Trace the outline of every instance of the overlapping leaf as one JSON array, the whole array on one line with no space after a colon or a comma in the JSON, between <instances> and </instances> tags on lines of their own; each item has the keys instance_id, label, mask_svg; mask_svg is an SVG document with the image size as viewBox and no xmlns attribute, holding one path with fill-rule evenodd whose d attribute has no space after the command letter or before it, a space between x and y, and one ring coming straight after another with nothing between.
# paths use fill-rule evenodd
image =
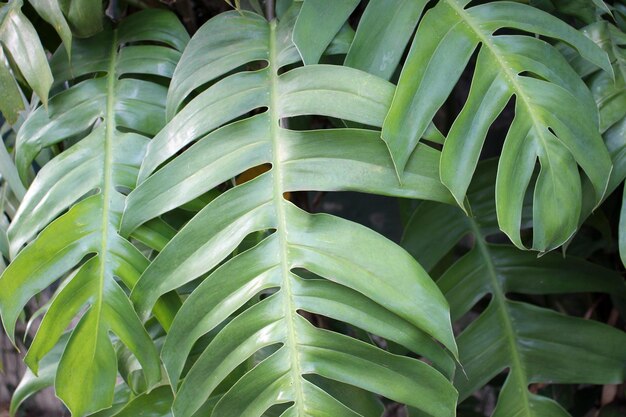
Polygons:
<instances>
[{"instance_id":1,"label":"overlapping leaf","mask_svg":"<svg viewBox=\"0 0 626 417\"><path fill-rule=\"evenodd\" d=\"M614 68L615 78L611 80L604 72L583 70L583 75L588 76L588 84L593 94L600 111L600 126L614 166L607 190L607 194L613 192L626 178L626 43L626 32L606 21L601 21L585 28L586 34L603 47L608 53ZM624 192L619 227L619 247L622 263L626 266L626 192ZM590 211L586 210L583 214L585 219Z\"/></svg>"},{"instance_id":2,"label":"overlapping leaf","mask_svg":"<svg viewBox=\"0 0 626 417\"><path fill-rule=\"evenodd\" d=\"M579 59L572 53L571 48L563 47L563 52L572 62L577 71L584 77L592 92L599 109L600 119L600 128L613 163L613 167L607 189L607 195L616 190L626 177L626 49L626 33L618 27L606 21L602 20L584 28L583 32L605 50L609 56L614 69L615 77L611 77L606 73L598 70ZM622 257L622 261L626 266L626 197L622 206L622 214L619 229L620 252ZM592 188L589 183L585 183L583 189L587 198L584 203L581 218L582 223L589 215L593 208Z\"/></svg>"},{"instance_id":3,"label":"overlapping leaf","mask_svg":"<svg viewBox=\"0 0 626 417\"><path fill-rule=\"evenodd\" d=\"M133 309L124 288L131 289L149 262L142 253L118 233L126 192L134 186L149 137L159 131L165 121L166 81L171 75L189 37L174 15L167 12L152 10L133 15L115 29L108 29L97 36L74 44L71 61L63 48L52 58L57 84L76 79L71 87L51 99L47 110L42 107L31 114L18 133L16 163L23 180L27 179L32 161L43 148L54 146L67 148L43 167L30 186L9 230L11 253L15 258L0 279L0 311L5 329L10 337L14 337L15 322L28 300L69 273L52 301L26 357L27 364L36 373L39 361L51 349L76 316L81 316L62 354L55 378L56 393L76 416L80 416L110 406L117 375L116 356L108 332L114 333L132 352L141 364L149 387L160 381L160 366L156 349ZM168 322L166 307L163 303L160 320Z\"/></svg>"},{"instance_id":4,"label":"overlapping leaf","mask_svg":"<svg viewBox=\"0 0 626 417\"><path fill-rule=\"evenodd\" d=\"M30 22L24 15L21 10L23 4L22 0L12 0L8 3L0 4L0 87L3 93L3 97L0 101L0 111L9 122L13 123L17 120L19 112L25 109L24 98L17 79L21 80L35 92L43 103L47 103L49 91L53 81L52 76L45 53L35 29Z\"/></svg>"},{"instance_id":5,"label":"overlapping leaf","mask_svg":"<svg viewBox=\"0 0 626 417\"><path fill-rule=\"evenodd\" d=\"M19 113L25 109L25 98L19 83L23 84L33 90L46 106L53 79L44 49L35 28L22 12L23 0L11 0L0 5L0 89L4 92L0 104L0 111L9 122L13 124L17 121ZM54 28L59 35L67 51L71 51L72 31L78 36L90 36L102 30L102 21L103 17L101 0L73 0L60 2L56 0L30 0L29 2L41 17Z\"/></svg>"},{"instance_id":6,"label":"overlapping leaf","mask_svg":"<svg viewBox=\"0 0 626 417\"><path fill-rule=\"evenodd\" d=\"M359 21L355 37L345 58L344 65L362 70L389 80L394 74L426 4L428 0L379 0L368 3ZM323 2L315 1L305 1L294 31L293 39L305 63L317 63L321 54L332 38L328 34L334 34L348 18L360 1L345 0L339 1L327 0Z\"/></svg>"},{"instance_id":7,"label":"overlapping leaf","mask_svg":"<svg viewBox=\"0 0 626 417\"><path fill-rule=\"evenodd\" d=\"M344 129L297 131L284 128L283 119L303 115L329 116L380 127L392 97L393 84L352 68L316 64L284 70L300 59L291 37L298 4L271 24L253 13L225 13L209 21L194 35L177 66L168 97L169 124L150 142L140 173L140 184L129 196L121 230L128 234L141 224L184 203L244 171L263 164L271 164L271 170L220 195L185 225L148 267L133 290L131 297L141 315L147 315L160 295L210 273L188 298L173 322L161 354L172 386L178 387L172 411L177 417L194 415L236 367L261 350L270 351L260 363L242 377L218 401L212 415L221 417L260 416L274 405L287 404L282 416L326 415L335 417L360 415L339 398L326 392L310 376L314 374L374 392L416 407L433 416L453 416L456 394L445 376L452 364L449 352L456 351L445 301L423 269L402 249L368 229L333 216L308 214L283 198L284 193L305 190L352 190L452 202L450 195L437 179L438 151L425 147L409 162L404 185L400 185L378 130ZM329 316L394 341L429 358L442 373L421 361L395 355L344 335L312 326L298 311ZM218 333L184 376L184 368L189 352L199 338L212 331ZM266 238L250 249L224 262L249 233L267 230ZM243 71L245 64L257 65L260 60L268 65L255 71ZM306 269L320 278L303 278L300 269Z\"/></svg>"},{"instance_id":8,"label":"overlapping leaf","mask_svg":"<svg viewBox=\"0 0 626 417\"><path fill-rule=\"evenodd\" d=\"M103 4L102 0L60 0L59 5L63 13L66 17L68 23L75 35L79 37L88 37L96 34L103 29ZM40 10L48 3L41 0L30 0L38 11L53 27L60 17L56 11L55 13L58 17L53 20L47 18L45 14L42 14Z\"/></svg>"},{"instance_id":9,"label":"overlapping leaf","mask_svg":"<svg viewBox=\"0 0 626 417\"><path fill-rule=\"evenodd\" d=\"M387 79L390 79L396 70L401 58L428 1L424 0L378 0L380 1L369 2L360 20L354 40L344 62L346 66L360 69Z\"/></svg>"},{"instance_id":10,"label":"overlapping leaf","mask_svg":"<svg viewBox=\"0 0 626 417\"><path fill-rule=\"evenodd\" d=\"M542 9L552 14L559 15L571 16L579 19L586 24L594 23L602 13L610 13L611 6L603 0L530 0L530 4L534 6Z\"/></svg>"},{"instance_id":11,"label":"overlapping leaf","mask_svg":"<svg viewBox=\"0 0 626 417\"><path fill-rule=\"evenodd\" d=\"M515 116L505 141L497 176L496 205L500 227L519 248L525 247L519 232L523 199L528 188L534 186L532 249L547 251L564 243L576 230L581 210L581 176L590 178L596 205L604 195L611 169L610 158L598 131L598 120L592 96L582 81L555 48L542 39L510 31L522 31L564 41L573 47L581 56L610 73L612 68L606 54L581 33L551 15L527 5L512 2L500 1L468 7L469 0L442 0L426 13L419 27L401 76L391 109L383 125L383 136L388 145L400 175L419 141L435 114L447 98L470 59L480 45L471 89L467 101L448 133L442 154L440 174L443 182L450 190L459 204L463 202L489 128L514 95L515 99ZM538 159L540 167L536 182L531 183Z\"/></svg>"},{"instance_id":12,"label":"overlapping leaf","mask_svg":"<svg viewBox=\"0 0 626 417\"><path fill-rule=\"evenodd\" d=\"M325 50L345 23L348 18L361 1L359 0L333 0L313 1L305 0L300 11L292 33L293 41L302 59L305 64L317 64Z\"/></svg>"},{"instance_id":13,"label":"overlapping leaf","mask_svg":"<svg viewBox=\"0 0 626 417\"><path fill-rule=\"evenodd\" d=\"M494 198L495 160L479 166L468 195L475 214L474 218L466 217L460 209L429 202L422 203L415 212L406 230L404 245L418 260L427 259L432 267L465 236L472 235L474 243L472 249L443 273L437 282L450 304L453 319L459 319L486 296L491 297L486 308L457 338L463 372L457 372L455 383L462 401L503 371L509 370L493 414L494 417L565 417L570 415L553 400L531 393L528 388L533 383L578 384L610 384L623 382L626 378L626 334L605 324L564 315L551 310L509 298L509 294L560 294L584 292L605 292L623 297L625 289L622 278L614 272L582 260L553 253L537 258L535 254L519 250L511 245L489 243L486 238L498 231Z\"/></svg>"}]
</instances>

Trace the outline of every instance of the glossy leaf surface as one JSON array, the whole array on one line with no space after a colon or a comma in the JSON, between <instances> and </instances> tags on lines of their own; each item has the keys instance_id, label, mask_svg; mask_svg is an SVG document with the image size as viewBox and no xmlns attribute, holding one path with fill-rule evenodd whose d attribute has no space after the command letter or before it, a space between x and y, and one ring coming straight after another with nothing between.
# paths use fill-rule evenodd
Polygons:
<instances>
[{"instance_id":1,"label":"glossy leaf surface","mask_svg":"<svg viewBox=\"0 0 626 417\"><path fill-rule=\"evenodd\" d=\"M172 325L161 354L172 386L178 386L172 411L176 417L193 415L237 366L262 349L271 348L270 354L232 386L215 406L212 416L262 416L272 405L287 404L282 416L359 416L356 411L305 376L314 374L408 403L435 416L452 416L457 395L444 374L450 372L455 349L445 301L423 269L401 248L367 228L333 216L308 214L283 198L285 193L303 190L350 190L451 201L451 196L437 179L438 151L426 147L410 162L406 183L400 186L378 130L342 129L299 131L284 128L283 119L303 115L331 116L380 127L393 93L393 84L352 68L312 64L285 71L281 70L300 59L290 36L298 9L297 3L279 22L268 22L253 13L225 13L207 22L191 40L175 72L168 99L169 124L149 143L138 186L130 195L121 230L127 234L146 221L183 204L244 171L263 164L271 164L270 170L221 194L184 226L145 271L130 296L142 316L148 315L158 297L210 272L184 303ZM347 336L315 327L298 312L309 312L341 320L398 343L431 359L438 371L423 362L393 354ZM187 357L196 340L215 329L218 333L180 382ZM257 246L227 259L249 233L264 230L270 231ZM267 67L254 71L234 70L254 61L267 61ZM319 278L303 278L298 269L307 269ZM260 293L265 294L257 304L251 301ZM192 90L199 93L187 101Z\"/></svg>"},{"instance_id":2,"label":"glossy leaf surface","mask_svg":"<svg viewBox=\"0 0 626 417\"><path fill-rule=\"evenodd\" d=\"M4 116L12 123L16 122L19 111L24 110L24 106L16 79L16 73L20 74L26 85L34 91L43 103L47 103L49 91L53 80L51 71L44 50L34 27L21 10L23 4L22 0L12 0L8 3L3 3L0 7L0 54L0 80L3 93L1 110ZM5 100L5 90L7 95Z\"/></svg>"},{"instance_id":3,"label":"glossy leaf surface","mask_svg":"<svg viewBox=\"0 0 626 417\"><path fill-rule=\"evenodd\" d=\"M355 68L360 69L383 78L390 79L394 73L404 53L424 8L428 2L424 0L380 0L369 2L360 20L354 40L346 57L344 65Z\"/></svg>"},{"instance_id":4,"label":"glossy leaf surface","mask_svg":"<svg viewBox=\"0 0 626 417\"><path fill-rule=\"evenodd\" d=\"M519 232L524 195L529 187L534 185L533 224L534 228L532 248L539 251L548 251L564 243L576 230L581 210L582 192L580 166L593 187L595 204L599 203L605 192L611 168L610 158L598 131L598 120L592 96L582 81L556 49L542 39L525 35L496 34L500 29L513 29L563 41L569 44L585 59L611 73L611 66L606 54L584 35L553 16L527 5L512 2L500 1L468 7L469 0L443 0L426 13L420 24L401 76L391 109L383 127L383 134L401 176L417 144L438 110L447 99L474 52L479 48L471 90L463 108L450 129L443 148L440 172L442 181L462 205L489 128L514 95L515 99L515 117L509 129L502 152L497 177L496 205L500 227L519 248L525 247ZM536 182L531 184L537 160L541 166Z\"/></svg>"},{"instance_id":5,"label":"glossy leaf surface","mask_svg":"<svg viewBox=\"0 0 626 417\"><path fill-rule=\"evenodd\" d=\"M293 30L293 41L302 59L305 64L317 64L322 55L348 18L361 1L359 0L305 0L301 9Z\"/></svg>"},{"instance_id":6,"label":"glossy leaf surface","mask_svg":"<svg viewBox=\"0 0 626 417\"><path fill-rule=\"evenodd\" d=\"M28 300L59 279L66 277L45 315L25 360L36 374L39 362L52 348L75 317L82 316L73 330L61 357L55 379L55 391L75 416L80 416L111 406L117 374L117 358L108 332L114 333L134 354L142 366L148 388L160 381L160 365L156 349L129 301L126 292L132 288L149 262L138 249L117 233L127 190L134 187L140 163L150 136L156 133L165 122L166 86L148 80L147 76L170 78L188 36L173 14L154 10L132 15L114 30L108 29L96 37L74 43L71 61L62 48L51 60L59 83L78 79L71 87L51 98L47 111L42 107L33 112L18 132L16 161L23 180L27 178L32 161L42 149L71 139L79 141L54 158L40 170L30 187L10 227L9 236L13 261L0 278L0 311L7 334L13 339L16 320ZM157 312L163 321L168 322L167 304L161 303L163 310Z\"/></svg>"}]
</instances>

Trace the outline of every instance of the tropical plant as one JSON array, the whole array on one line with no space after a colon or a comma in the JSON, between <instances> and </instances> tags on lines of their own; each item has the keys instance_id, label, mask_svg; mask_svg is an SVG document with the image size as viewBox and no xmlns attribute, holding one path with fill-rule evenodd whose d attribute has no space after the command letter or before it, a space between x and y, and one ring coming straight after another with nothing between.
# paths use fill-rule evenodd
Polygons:
<instances>
[{"instance_id":1,"label":"tropical plant","mask_svg":"<svg viewBox=\"0 0 626 417\"><path fill-rule=\"evenodd\" d=\"M11 399L10 415L19 414L35 393L50 386L73 416L236 417L521 416L525 417L608 416L623 413L626 360L624 322L626 291L618 249L626 253L625 215L617 189L626 177L625 148L626 3L595 0L472 1L468 0L299 0L181 1L171 6L179 16L148 0L112 1L79 0L11 2L0 7L0 112L5 120L0 151L0 250L7 265L0 278L0 316L9 341L28 348L23 361L29 367ZM401 209L386 216L403 234L379 233L322 205L344 191L381 196Z\"/></svg>"},{"instance_id":2,"label":"tropical plant","mask_svg":"<svg viewBox=\"0 0 626 417\"><path fill-rule=\"evenodd\" d=\"M149 135L156 133L162 125L167 88L147 76L169 77L188 38L184 29L172 14L154 10L132 15L115 30L108 29L88 40L74 42L71 61L63 47L51 58L57 83L75 80L72 86L52 97L47 108L41 107L33 112L20 129L16 141L16 165L22 179L27 180L31 163L40 150L70 139L77 142L61 152L42 168L29 188L9 228L10 249L13 260L0 281L0 294L3 323L9 337L13 338L16 321L28 300L60 278L66 277L48 308L25 359L36 374L39 362L55 345L75 315L83 313L61 356L55 379L56 393L75 415L84 415L111 405L117 372L115 351L107 333L112 332L133 352L143 367L148 386L153 386L160 381L160 367L157 351L116 278L131 289L149 262L138 249L118 234L125 190L133 187ZM167 306L164 302L161 320L169 320ZM155 24L166 26L168 31L152 29ZM56 193L59 188L72 189L72 193ZM21 246L36 237L24 250ZM94 366L80 366L83 362Z\"/></svg>"},{"instance_id":3,"label":"tropical plant","mask_svg":"<svg viewBox=\"0 0 626 417\"><path fill-rule=\"evenodd\" d=\"M404 245L423 264L434 266L468 234L472 237L472 248L441 274L437 282L449 302L453 320L458 320L468 313L473 306L491 296L483 312L457 336L462 371L456 374L455 383L462 401L507 367L509 371L492 416L536 415L541 416L570 416L557 402L529 392L528 387L536 383L573 384L579 383L608 384L621 383L624 378L626 352L622 347L626 341L626 334L602 323L571 317L534 305L523 299L511 299L510 293L529 295L602 292L625 297L623 279L615 272L574 257L565 258L553 252L538 259L533 253L516 250L512 245L489 243L489 237L499 232L495 207L493 178L496 174L496 161L492 160L479 165L474 181L468 192L468 198L474 209L474 217L468 217L460 209L431 202L422 202L412 215L403 237ZM580 338L580 333L593 336Z\"/></svg>"},{"instance_id":4,"label":"tropical plant","mask_svg":"<svg viewBox=\"0 0 626 417\"><path fill-rule=\"evenodd\" d=\"M570 58L578 73L586 79L599 109L600 125L600 131L603 135L606 146L610 153L613 164L613 168L608 182L607 193L613 192L623 181L626 177L626 157L623 150L626 145L626 53L623 48L626 47L626 35L622 30L626 25L621 25L621 29L608 21L602 20L583 27L584 33L605 49L613 66L614 78L602 72L590 67L576 58L568 48L563 48L564 55ZM625 232L626 224L626 204L622 203L622 214L620 222L620 232L619 241L622 263L626 264L626 236ZM593 206L588 200L583 206L583 220L589 215ZM615 13L620 13L619 8Z\"/></svg>"},{"instance_id":5,"label":"tropical plant","mask_svg":"<svg viewBox=\"0 0 626 417\"><path fill-rule=\"evenodd\" d=\"M270 229L274 231L249 250L234 257L211 273L186 301L172 325L161 354L172 386L177 387L187 355L198 338L216 328L240 309L239 315L222 328L185 376L172 407L176 415L191 416L236 367L262 348L280 345L278 349L238 380L215 406L215 416L261 415L271 405L293 402L284 415L303 415L314 412L337 416L356 415L304 377L312 373L372 391L436 415L447 415L456 401L455 391L442 374L415 360L394 356L357 340L311 326L302 314L322 314L348 323L401 344L445 367L447 356L430 338L440 341L451 353L456 354L445 301L412 258L388 241L363 227L328 215L309 215L284 199L283 194L307 190L349 189L447 201L449 193L436 181L438 152L424 147L411 162L407 181L400 187L378 131L361 129L291 130L280 125L282 119L307 115L329 116L380 127L393 91L393 85L358 70L338 66L312 65L281 71L300 59L289 35L300 5L295 4L277 24L254 14L232 12L220 15L205 24L191 40L172 79L168 101L169 123L149 144L139 177L139 186L130 194L122 222L122 233L132 232L138 225L187 202L244 171L263 164L271 164L271 170L220 195L185 225L148 267L130 295L145 318L158 297L214 269L252 232ZM268 66L258 70L229 72L243 65L264 59ZM154 170L194 140L195 144L158 170ZM363 373L360 369L382 365L380 374ZM262 290L267 297L252 305L247 303ZM267 109L248 118L238 118L258 108ZM303 269L320 277L308 278L301 273ZM200 94L184 104L192 90ZM209 82L209 88L196 90Z\"/></svg>"}]
</instances>

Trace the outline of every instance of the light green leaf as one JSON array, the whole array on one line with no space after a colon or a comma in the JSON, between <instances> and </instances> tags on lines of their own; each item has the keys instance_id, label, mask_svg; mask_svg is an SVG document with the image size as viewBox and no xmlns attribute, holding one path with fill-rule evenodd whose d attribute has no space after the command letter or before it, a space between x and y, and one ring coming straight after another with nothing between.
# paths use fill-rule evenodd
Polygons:
<instances>
[{"instance_id":1,"label":"light green leaf","mask_svg":"<svg viewBox=\"0 0 626 417\"><path fill-rule=\"evenodd\" d=\"M8 186L15 195L20 202L24 197L26 190L20 179L14 162L6 147L4 140L0 145L0 173L7 183Z\"/></svg>"},{"instance_id":2,"label":"light green leaf","mask_svg":"<svg viewBox=\"0 0 626 417\"><path fill-rule=\"evenodd\" d=\"M135 417L139 416L146 417L171 417L171 406L173 399L171 387L167 386L161 386L154 389L153 392L141 394L130 401L122 408L110 417Z\"/></svg>"},{"instance_id":3,"label":"light green leaf","mask_svg":"<svg viewBox=\"0 0 626 417\"><path fill-rule=\"evenodd\" d=\"M59 340L53 349L42 359L40 368L37 375L28 369L26 371L12 395L9 414L14 417L20 407L27 399L45 388L53 386L55 376L62 353L66 346L69 334L65 333Z\"/></svg>"},{"instance_id":4,"label":"light green leaf","mask_svg":"<svg viewBox=\"0 0 626 417\"><path fill-rule=\"evenodd\" d=\"M40 16L54 28L59 35L69 55L71 51L72 37L72 32L57 0L29 0L30 3ZM98 14L93 9L92 14Z\"/></svg>"},{"instance_id":5,"label":"light green leaf","mask_svg":"<svg viewBox=\"0 0 626 417\"><path fill-rule=\"evenodd\" d=\"M403 172L407 161L438 110L448 97L475 50L480 46L472 87L467 100L446 138L441 161L441 179L462 206L488 130L508 102L515 96L516 114L506 138L497 177L497 208L500 227L519 248L526 247L519 233L522 203L538 160L541 168L534 189L533 221L534 227L532 248L539 251L548 251L564 243L576 230L581 210L581 167L593 186L595 207L604 196L611 168L610 158L598 132L598 116L593 110L593 98L580 78L552 46L539 38L524 35L494 34L505 27L564 41L569 44L583 57L611 74L612 70L607 55L585 36L555 17L527 5L504 1L498 1L466 8L469 0L442 0L425 15L419 27L401 76L392 106L383 126L383 134L400 176Z\"/></svg>"},{"instance_id":6,"label":"light green leaf","mask_svg":"<svg viewBox=\"0 0 626 417\"><path fill-rule=\"evenodd\" d=\"M28 85L38 96L43 103L47 104L49 92L53 79L44 50L34 27L21 11L23 0L12 0L8 3L0 5L0 46L12 64L12 70L19 73ZM14 111L9 113L14 114L16 110L22 109L23 107L13 107Z\"/></svg>"},{"instance_id":7,"label":"light green leaf","mask_svg":"<svg viewBox=\"0 0 626 417\"><path fill-rule=\"evenodd\" d=\"M426 5L428 0L379 0L369 2L360 20L354 40L343 65L363 70L389 80L393 75Z\"/></svg>"},{"instance_id":8,"label":"light green leaf","mask_svg":"<svg viewBox=\"0 0 626 417\"><path fill-rule=\"evenodd\" d=\"M305 64L317 64L323 53L344 24L350 15L358 5L361 0L305 0L293 29L293 41L302 59Z\"/></svg>"},{"instance_id":9,"label":"light green leaf","mask_svg":"<svg viewBox=\"0 0 626 417\"><path fill-rule=\"evenodd\" d=\"M3 93L3 97L0 101L0 112L5 119L11 124L15 124L17 122L20 112L25 110L25 101L17 81L14 76L4 53L4 49L0 47L0 89Z\"/></svg>"},{"instance_id":10,"label":"light green leaf","mask_svg":"<svg viewBox=\"0 0 626 417\"><path fill-rule=\"evenodd\" d=\"M285 193L307 190L354 190L451 202L451 196L437 179L439 152L425 146L410 163L406 182L400 185L378 130L346 129L295 131L281 126L281 119L311 114L329 116L380 127L394 91L391 83L350 67L311 65L280 71L298 60L290 36L296 4L277 24L247 12L222 14L206 23L190 42L176 70L168 98L169 124L149 143L137 188L129 195L122 223L123 234L129 234L138 226L197 197L244 171L268 163L272 169L219 195L180 230L145 271L130 296L140 314L147 317L159 296L209 274L190 295L174 320L161 353L172 386L178 387L173 406L174 416L193 416L232 372L262 349L271 348L273 353L236 381L215 406L214 417L262 416L272 405L285 404L284 416L318 415L358 417L347 402L326 392L306 376L313 374L411 404L435 416L453 416L456 394L446 377L452 369L455 349L445 301L423 269L401 248L365 227L329 215L311 215L284 199ZM322 314L394 341L431 360L435 368L415 359L397 356L360 341L312 326L298 311ZM210 332L217 333L187 373L185 365L197 340ZM231 254L251 232L269 231L257 245L230 258ZM263 60L269 65L258 71L243 71L245 63ZM305 279L296 270L306 269L320 278ZM251 116L250 111L261 108L266 110Z\"/></svg>"},{"instance_id":11,"label":"light green leaf","mask_svg":"<svg viewBox=\"0 0 626 417\"><path fill-rule=\"evenodd\" d=\"M76 316L80 317L63 352L55 377L55 388L58 396L77 417L106 408L112 404L117 374L117 360L109 333L113 333L131 351L143 368L148 390L161 380L160 363L155 346L132 307L126 292L132 288L149 262L137 248L117 233L127 190L133 189L149 136L157 132L165 121L166 88L158 82L143 80L139 74L169 78L187 38L186 32L173 13L151 10L130 16L114 30L107 30L93 38L75 42L71 61L62 47L52 59L58 82L68 81L71 87L52 98L47 110L41 107L33 112L18 132L16 162L23 179L27 177L32 161L42 149L70 138L80 140L47 163L37 174L12 222L9 233L13 261L0 278L0 311L7 334L13 339L17 319L28 300L69 273L65 284L52 300L25 358L26 363L36 373L41 359L50 351ZM166 328L177 304L169 299L160 301L155 313Z\"/></svg>"}]
</instances>

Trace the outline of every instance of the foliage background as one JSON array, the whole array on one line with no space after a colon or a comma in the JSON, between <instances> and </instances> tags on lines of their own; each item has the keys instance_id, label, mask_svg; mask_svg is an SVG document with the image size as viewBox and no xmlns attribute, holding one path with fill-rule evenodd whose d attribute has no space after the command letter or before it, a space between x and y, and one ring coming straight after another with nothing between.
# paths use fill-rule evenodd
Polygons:
<instances>
[{"instance_id":1,"label":"foliage background","mask_svg":"<svg viewBox=\"0 0 626 417\"><path fill-rule=\"evenodd\" d=\"M352 193L304 193L292 197L298 205L312 212L328 212L365 224L395 241L407 245L404 230L418 202ZM619 187L586 222L569 246L568 254L582 257L624 275L624 267L619 258L617 237L621 202L621 191ZM612 386L532 384L530 390L555 398L576 417L610 417L626 415L625 385ZM527 301L575 316L594 319L625 330L626 301L604 294L586 293L571 295L515 295L515 299ZM115 20L144 8L165 8L175 11L191 35L210 18L232 7L220 0L181 0L172 2L148 0L131 0L124 3L114 0L108 4L106 14ZM529 3L553 13L577 28L581 28L597 19L596 5L590 0L536 0ZM8 410L9 396L25 370L6 340L2 340L2 360L4 372L0 377L0 416ZM436 119L444 132L448 130L468 97L474 65L469 65L444 106L437 114ZM504 376L500 375L483 388L472 398L464 403L459 415L468 417L488 415L492 412ZM485 160L500 154L506 132L513 119L513 110L509 104L490 131L480 159ZM25 416L58 416L69 415L47 389L28 401L21 412ZM23 10L35 27L47 51L54 51L61 42L59 35L50 25L42 20L29 3L25 3ZM472 236L466 236L452 253L434 267L433 276L437 276L469 250L474 244ZM489 301L485 299L479 302L468 316L456 324L459 330L483 311ZM398 417L405 415L405 408L389 402L385 416ZM363 2L350 17L351 26L356 27L367 2ZM31 313L46 303L49 291L27 307ZM321 126L330 127L326 119L315 121ZM494 242L505 241L505 236L494 236ZM10 141L10 132L4 132L5 140ZM27 329L21 328L21 334L29 333ZM392 81L397 81L398 73Z\"/></svg>"}]
</instances>

